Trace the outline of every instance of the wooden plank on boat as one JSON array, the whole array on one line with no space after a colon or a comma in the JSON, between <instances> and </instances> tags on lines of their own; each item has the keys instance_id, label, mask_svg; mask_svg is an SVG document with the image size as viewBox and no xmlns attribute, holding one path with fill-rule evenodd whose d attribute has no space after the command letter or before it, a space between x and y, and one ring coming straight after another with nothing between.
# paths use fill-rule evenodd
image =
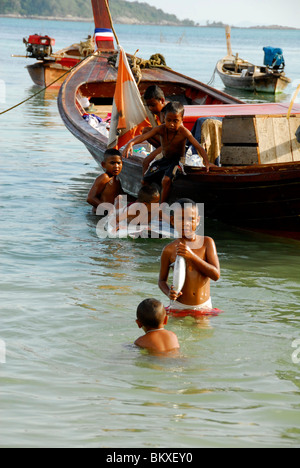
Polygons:
<instances>
[{"instance_id":1,"label":"wooden plank on boat","mask_svg":"<svg viewBox=\"0 0 300 468\"><path fill-rule=\"evenodd\" d=\"M289 119L284 115L258 115L254 116L228 116L223 119L222 140L223 146L221 156L223 165L241 165L268 164L287 163L300 161L300 145L297 141L295 135L297 129L300 125L300 117L295 115Z\"/></svg>"},{"instance_id":2,"label":"wooden plank on boat","mask_svg":"<svg viewBox=\"0 0 300 468\"><path fill-rule=\"evenodd\" d=\"M264 116L263 118L256 118L255 123L257 134L258 143L259 159L261 164L271 164L276 162L276 145L275 140L273 123L273 119L268 116Z\"/></svg>"},{"instance_id":3,"label":"wooden plank on boat","mask_svg":"<svg viewBox=\"0 0 300 468\"><path fill-rule=\"evenodd\" d=\"M287 163L300 160L300 144L299 147L294 135L296 130L293 131L300 123L299 117L291 117L291 119L287 119L286 116L277 117L265 116L257 116L255 122L257 133L259 151L261 164L266 164Z\"/></svg>"},{"instance_id":4,"label":"wooden plank on boat","mask_svg":"<svg viewBox=\"0 0 300 468\"><path fill-rule=\"evenodd\" d=\"M253 116L228 116L223 119L222 138L223 144L253 144L257 143L257 139L256 134L254 120Z\"/></svg>"},{"instance_id":5,"label":"wooden plank on boat","mask_svg":"<svg viewBox=\"0 0 300 468\"><path fill-rule=\"evenodd\" d=\"M258 151L257 147L253 146L248 147L246 146L223 146L221 154L221 159L222 165L236 165L241 166L245 165L245 166L257 164L259 163Z\"/></svg>"},{"instance_id":6,"label":"wooden plank on boat","mask_svg":"<svg viewBox=\"0 0 300 468\"><path fill-rule=\"evenodd\" d=\"M291 116L290 120L289 118L290 132L291 143L292 147L293 159L294 162L299 162L300 160L300 144L297 140L295 135L297 130L300 126L300 118L295 116Z\"/></svg>"}]
</instances>

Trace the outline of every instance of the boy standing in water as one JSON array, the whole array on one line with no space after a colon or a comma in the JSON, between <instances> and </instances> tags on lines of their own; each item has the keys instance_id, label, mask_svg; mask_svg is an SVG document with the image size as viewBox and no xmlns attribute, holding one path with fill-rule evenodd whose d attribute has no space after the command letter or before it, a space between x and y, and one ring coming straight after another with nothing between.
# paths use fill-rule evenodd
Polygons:
<instances>
[{"instance_id":1,"label":"boy standing in water","mask_svg":"<svg viewBox=\"0 0 300 468\"><path fill-rule=\"evenodd\" d=\"M97 178L89 192L86 202L93 206L93 212L96 213L98 206L104 203L114 204L116 198L123 193L122 187L118 177L122 170L123 165L121 153L117 150L113 149L108 149L104 155L104 161L102 162L102 166L105 172Z\"/></svg>"},{"instance_id":2,"label":"boy standing in water","mask_svg":"<svg viewBox=\"0 0 300 468\"><path fill-rule=\"evenodd\" d=\"M136 322L139 328L143 328L146 334L135 341L135 345L139 347L147 350L153 353L163 353L177 350L180 348L177 337L173 332L164 329L164 327L168 321L168 317L165 309L162 303L155 299L146 299L138 306L137 313L137 318Z\"/></svg>"},{"instance_id":3,"label":"boy standing in water","mask_svg":"<svg viewBox=\"0 0 300 468\"><path fill-rule=\"evenodd\" d=\"M178 102L171 102L164 107L165 123L153 129L145 135L142 135L129 142L124 150L123 155L125 157L132 153L134 144L139 144L146 140L155 137L160 139L162 158L154 162L145 174L144 179L144 183L162 183L161 203L167 202L171 189L173 179L174 180L179 163L181 158L185 156L186 145L187 139L196 148L203 159L208 172L210 165L207 154L200 144L193 136L189 130L183 126L184 106Z\"/></svg>"},{"instance_id":4,"label":"boy standing in water","mask_svg":"<svg viewBox=\"0 0 300 468\"><path fill-rule=\"evenodd\" d=\"M161 258L161 266L159 280L159 286L162 291L171 301L175 301L172 305L172 309L185 310L195 310L212 309L212 303L210 293L210 280L217 281L220 277L220 266L215 243L212 238L197 235L196 231L199 224L200 220L197 204L191 200L187 199L177 201L178 207L171 218L171 222L175 227L176 231L180 233L180 237L164 248ZM180 293L176 293L173 288L168 285L168 279L170 270L175 261L177 256L182 256L186 261L186 278L184 286Z\"/></svg>"}]
</instances>

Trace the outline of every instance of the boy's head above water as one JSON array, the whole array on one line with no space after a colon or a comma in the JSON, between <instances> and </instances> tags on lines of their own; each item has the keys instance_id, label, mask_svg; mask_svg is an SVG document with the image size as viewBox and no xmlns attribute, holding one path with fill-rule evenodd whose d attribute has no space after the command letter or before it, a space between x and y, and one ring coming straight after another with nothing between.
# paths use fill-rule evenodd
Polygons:
<instances>
[{"instance_id":1,"label":"boy's head above water","mask_svg":"<svg viewBox=\"0 0 300 468\"><path fill-rule=\"evenodd\" d=\"M137 318L136 322L140 328L153 329L157 329L161 328L166 324L168 319L165 308L161 302L155 299L146 299L138 306L137 311Z\"/></svg>"},{"instance_id":2,"label":"boy's head above water","mask_svg":"<svg viewBox=\"0 0 300 468\"><path fill-rule=\"evenodd\" d=\"M148 87L144 95L144 99L146 103L147 106L152 113L156 115L159 115L162 110L165 106L166 100L165 101L165 96L161 88L160 89L157 85L153 85L153 86Z\"/></svg>"},{"instance_id":3,"label":"boy's head above water","mask_svg":"<svg viewBox=\"0 0 300 468\"><path fill-rule=\"evenodd\" d=\"M177 232L178 232L180 237L188 239L192 239L195 235L200 222L201 217L200 216L198 204L190 199L184 198L179 200L173 205L174 207L173 214L170 219L172 224Z\"/></svg>"},{"instance_id":4,"label":"boy's head above water","mask_svg":"<svg viewBox=\"0 0 300 468\"><path fill-rule=\"evenodd\" d=\"M144 185L140 190L138 194L138 202L146 204L159 203L160 199L160 192L159 188L156 184L152 184L150 185Z\"/></svg>"},{"instance_id":5,"label":"boy's head above water","mask_svg":"<svg viewBox=\"0 0 300 468\"><path fill-rule=\"evenodd\" d=\"M117 176L121 173L123 166L122 156L120 152L118 150L114 149L108 149L104 154L104 159L102 163L102 166L106 173L112 176Z\"/></svg>"}]
</instances>

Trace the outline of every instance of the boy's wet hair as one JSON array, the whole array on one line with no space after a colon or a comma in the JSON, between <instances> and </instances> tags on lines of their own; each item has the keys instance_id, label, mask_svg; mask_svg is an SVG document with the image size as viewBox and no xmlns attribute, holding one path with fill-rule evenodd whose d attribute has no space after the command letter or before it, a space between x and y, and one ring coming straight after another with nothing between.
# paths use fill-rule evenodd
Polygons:
<instances>
[{"instance_id":1,"label":"boy's wet hair","mask_svg":"<svg viewBox=\"0 0 300 468\"><path fill-rule=\"evenodd\" d=\"M145 327L158 328L162 324L164 320L166 315L166 311L162 303L155 299L146 299L138 306L137 311L137 318Z\"/></svg>"},{"instance_id":2,"label":"boy's wet hair","mask_svg":"<svg viewBox=\"0 0 300 468\"><path fill-rule=\"evenodd\" d=\"M185 198L183 198L175 201L171 207L170 216L173 217L177 214L178 214L180 209L181 213L184 213L186 208L196 208L196 209L199 214L199 211L198 204L194 201L191 199Z\"/></svg>"},{"instance_id":3,"label":"boy's wet hair","mask_svg":"<svg viewBox=\"0 0 300 468\"><path fill-rule=\"evenodd\" d=\"M104 161L105 161L110 157L115 156L119 156L122 160L122 155L119 150L113 148L111 149L107 149L104 154Z\"/></svg>"},{"instance_id":4,"label":"boy's wet hair","mask_svg":"<svg viewBox=\"0 0 300 468\"><path fill-rule=\"evenodd\" d=\"M158 197L159 195L160 197L160 192L159 188L156 184L152 184L150 185L146 185L141 188L138 194L138 202L143 203L150 203L154 200L153 199Z\"/></svg>"},{"instance_id":5,"label":"boy's wet hair","mask_svg":"<svg viewBox=\"0 0 300 468\"><path fill-rule=\"evenodd\" d=\"M184 107L181 103L177 101L172 101L174 102L170 102L164 107L163 111L166 116L167 113L180 114L183 118L184 114Z\"/></svg>"},{"instance_id":6,"label":"boy's wet hair","mask_svg":"<svg viewBox=\"0 0 300 468\"><path fill-rule=\"evenodd\" d=\"M163 101L165 98L165 97L164 93L160 87L156 85L151 85L153 86L148 87L146 91L145 90L144 99L145 101L153 99L155 99L159 101Z\"/></svg>"},{"instance_id":7,"label":"boy's wet hair","mask_svg":"<svg viewBox=\"0 0 300 468\"><path fill-rule=\"evenodd\" d=\"M176 200L176 204L180 205L183 210L187 204L190 206L198 208L197 207L197 203L191 199L185 198L181 198L183 199Z\"/></svg>"}]
</instances>

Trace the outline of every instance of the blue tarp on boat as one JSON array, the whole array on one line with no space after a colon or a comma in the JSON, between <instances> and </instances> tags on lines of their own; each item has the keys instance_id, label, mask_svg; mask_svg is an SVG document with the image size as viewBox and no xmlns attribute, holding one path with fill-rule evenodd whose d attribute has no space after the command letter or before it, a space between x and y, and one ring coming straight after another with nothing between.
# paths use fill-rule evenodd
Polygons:
<instances>
[{"instance_id":1,"label":"blue tarp on boat","mask_svg":"<svg viewBox=\"0 0 300 468\"><path fill-rule=\"evenodd\" d=\"M285 64L285 63L283 55L283 49L279 48L270 47L265 47L263 48L265 55L264 61L264 65L270 67L277 69L280 68L284 68Z\"/></svg>"}]
</instances>

